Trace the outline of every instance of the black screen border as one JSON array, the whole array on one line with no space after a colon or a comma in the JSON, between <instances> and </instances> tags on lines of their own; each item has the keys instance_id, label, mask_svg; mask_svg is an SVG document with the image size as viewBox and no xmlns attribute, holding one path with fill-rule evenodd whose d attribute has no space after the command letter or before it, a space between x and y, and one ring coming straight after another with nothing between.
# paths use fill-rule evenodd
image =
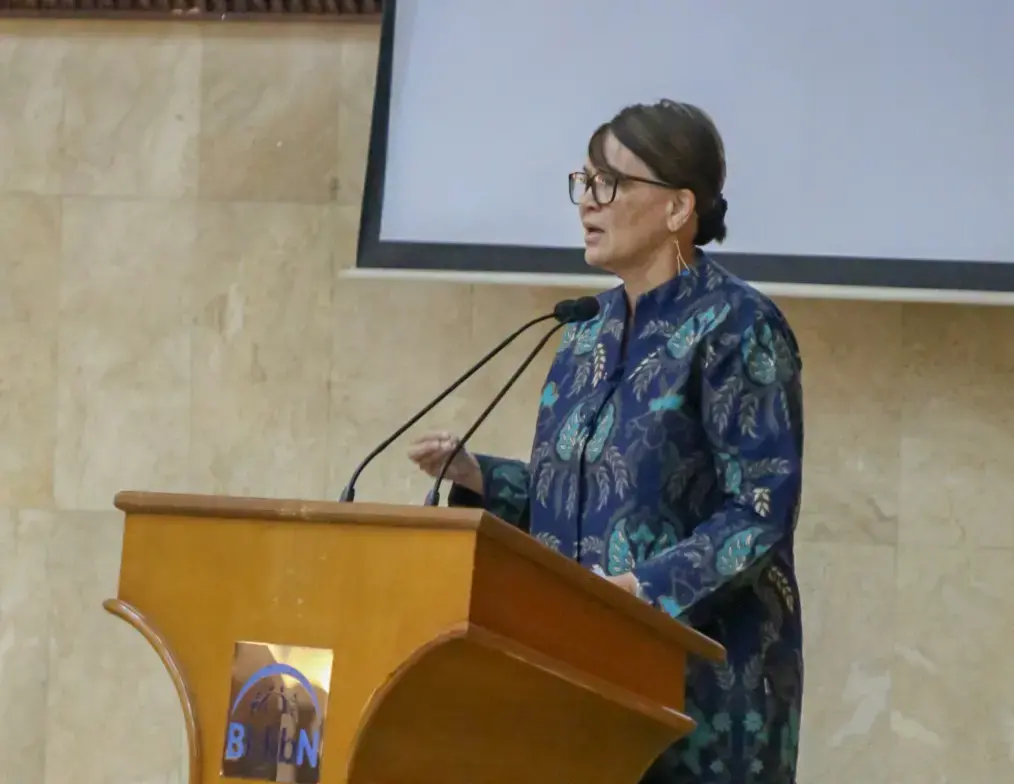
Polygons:
<instances>
[{"instance_id":1,"label":"black screen border","mask_svg":"<svg viewBox=\"0 0 1014 784\"><path fill-rule=\"evenodd\" d=\"M397 0L384 0L371 127L363 193L356 266L361 270L424 271L471 273L570 275L601 275L604 282L611 276L590 269L584 262L581 248L554 248L530 246L412 242L381 240L381 232L393 69ZM968 292L1014 293L1014 263L914 259L731 253L708 249L709 254L736 275L755 284L787 284L799 286L846 287L853 289L911 289Z\"/></svg>"}]
</instances>

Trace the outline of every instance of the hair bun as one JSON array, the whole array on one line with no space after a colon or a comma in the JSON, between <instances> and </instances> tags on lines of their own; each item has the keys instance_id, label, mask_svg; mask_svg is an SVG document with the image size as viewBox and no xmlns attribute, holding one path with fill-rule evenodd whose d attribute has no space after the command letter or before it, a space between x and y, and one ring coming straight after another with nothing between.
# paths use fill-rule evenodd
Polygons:
<instances>
[{"instance_id":1,"label":"hair bun","mask_svg":"<svg viewBox=\"0 0 1014 784\"><path fill-rule=\"evenodd\" d=\"M694 241L694 246L703 246L713 242L723 242L727 234L727 228L725 222L728 204L723 195L718 194L710 209L698 215L698 226Z\"/></svg>"}]
</instances>

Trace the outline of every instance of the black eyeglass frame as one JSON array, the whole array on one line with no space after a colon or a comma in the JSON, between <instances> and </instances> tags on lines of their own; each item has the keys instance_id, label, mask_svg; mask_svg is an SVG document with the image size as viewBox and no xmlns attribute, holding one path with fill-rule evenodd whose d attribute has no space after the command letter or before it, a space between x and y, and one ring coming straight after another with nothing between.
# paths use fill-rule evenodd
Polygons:
<instances>
[{"instance_id":1,"label":"black eyeglass frame","mask_svg":"<svg viewBox=\"0 0 1014 784\"><path fill-rule=\"evenodd\" d=\"M591 175L585 171L577 171L569 173L568 180L569 198L573 204L579 205L582 197L590 188L594 200L598 206L605 206L612 203L615 199L619 185L625 181L637 182L673 190L681 190L680 186L658 180L615 172L597 172ZM597 193L597 187L593 184L596 179L604 189L606 184L602 177L608 177L612 179L612 185L608 200L600 200ZM580 178L584 178L584 189L579 197L575 197L575 182Z\"/></svg>"}]
</instances>

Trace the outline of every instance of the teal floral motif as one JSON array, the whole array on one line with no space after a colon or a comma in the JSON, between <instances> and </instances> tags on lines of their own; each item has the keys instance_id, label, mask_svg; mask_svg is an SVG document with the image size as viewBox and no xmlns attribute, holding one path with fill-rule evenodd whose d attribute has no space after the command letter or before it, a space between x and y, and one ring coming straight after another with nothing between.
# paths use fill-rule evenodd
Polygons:
<instances>
[{"instance_id":1,"label":"teal floral motif","mask_svg":"<svg viewBox=\"0 0 1014 784\"><path fill-rule=\"evenodd\" d=\"M644 563L649 553L657 543L658 539L656 532L649 526L645 522L641 522L637 527L629 536L630 543L635 549L635 560L636 564Z\"/></svg>"},{"instance_id":2,"label":"teal floral motif","mask_svg":"<svg viewBox=\"0 0 1014 784\"><path fill-rule=\"evenodd\" d=\"M552 408L559 399L559 393L556 384L553 382L548 382L544 387L540 399L540 406L548 408Z\"/></svg>"},{"instance_id":3,"label":"teal floral motif","mask_svg":"<svg viewBox=\"0 0 1014 784\"><path fill-rule=\"evenodd\" d=\"M621 520L615 526L608 540L606 572L610 575L617 575L626 573L632 570L636 564L630 542L626 532L626 520Z\"/></svg>"},{"instance_id":4,"label":"teal floral motif","mask_svg":"<svg viewBox=\"0 0 1014 784\"><path fill-rule=\"evenodd\" d=\"M677 411L682 407L684 400L684 396L676 392L670 391L649 401L649 410L655 413L667 411Z\"/></svg>"},{"instance_id":5,"label":"teal floral motif","mask_svg":"<svg viewBox=\"0 0 1014 784\"><path fill-rule=\"evenodd\" d=\"M716 639L729 652L725 663L689 662L686 679L687 709L698 729L669 749L646 780L722 784L784 784L795 781L803 684L801 615L792 548L801 495L802 416L801 362L793 332L774 304L700 252L691 272L641 295L631 308L622 286L600 295L601 316L577 327L568 327L540 394L533 446L526 462L477 454L483 474L483 495L452 488L449 503L484 506L565 557L612 574L632 572L642 588L637 596L663 613Z\"/></svg>"},{"instance_id":6,"label":"teal floral motif","mask_svg":"<svg viewBox=\"0 0 1014 784\"><path fill-rule=\"evenodd\" d=\"M749 711L744 718L744 729L748 732L755 734L761 732L764 728L764 718L756 711Z\"/></svg>"},{"instance_id":7,"label":"teal floral motif","mask_svg":"<svg viewBox=\"0 0 1014 784\"><path fill-rule=\"evenodd\" d=\"M689 318L680 326L668 341L666 347L671 356L676 359L682 359L692 351L703 337L715 330L727 317L731 309L729 305L725 304L716 312L715 306L711 306Z\"/></svg>"},{"instance_id":8,"label":"teal floral motif","mask_svg":"<svg viewBox=\"0 0 1014 784\"><path fill-rule=\"evenodd\" d=\"M774 383L776 376L776 370L774 354L770 349L771 336L769 327L765 324L761 329L759 337L751 325L744 334L741 349L749 378L757 384L768 385Z\"/></svg>"},{"instance_id":9,"label":"teal floral motif","mask_svg":"<svg viewBox=\"0 0 1014 784\"><path fill-rule=\"evenodd\" d=\"M594 464L602 455L606 442L611 435L615 422L615 406L607 404L599 419L592 437L588 442L585 452L585 459Z\"/></svg>"},{"instance_id":10,"label":"teal floral motif","mask_svg":"<svg viewBox=\"0 0 1014 784\"><path fill-rule=\"evenodd\" d=\"M583 424L583 404L578 404L569 414L557 437L556 444L556 455L563 461L570 461L575 453L581 449L587 436L587 432Z\"/></svg>"},{"instance_id":11,"label":"teal floral motif","mask_svg":"<svg viewBox=\"0 0 1014 784\"><path fill-rule=\"evenodd\" d=\"M531 478L527 465L521 461L500 459L482 455L476 455L483 474L485 491L485 505L488 511L509 523L523 527L527 525L530 518L530 494L529 490ZM452 499L456 488L452 488Z\"/></svg>"},{"instance_id":12,"label":"teal floral motif","mask_svg":"<svg viewBox=\"0 0 1014 784\"><path fill-rule=\"evenodd\" d=\"M686 712L695 723L696 727L685 741L682 759L692 773L699 776L703 773L702 753L719 738L713 729L707 716L688 700L685 708Z\"/></svg>"},{"instance_id":13,"label":"teal floral motif","mask_svg":"<svg viewBox=\"0 0 1014 784\"><path fill-rule=\"evenodd\" d=\"M731 310L731 306L726 303L716 310L716 306L711 306L698 314L697 319L699 327L702 336L709 334L725 321Z\"/></svg>"},{"instance_id":14,"label":"teal floral motif","mask_svg":"<svg viewBox=\"0 0 1014 784\"><path fill-rule=\"evenodd\" d=\"M526 494L524 490L512 486L505 483L497 490L497 497L509 503L523 503L526 499Z\"/></svg>"},{"instance_id":15,"label":"teal floral motif","mask_svg":"<svg viewBox=\"0 0 1014 784\"><path fill-rule=\"evenodd\" d=\"M590 508L602 509L612 502L624 499L631 489L632 479L622 451L610 441L615 437L618 413L615 405L610 402L599 409L590 434L584 404L580 403L567 414L551 441L539 441L532 453L532 496L537 502L545 504L551 503L562 510L576 510L579 490L577 476L568 466L572 463L583 465L587 473L584 503Z\"/></svg>"},{"instance_id":16,"label":"teal floral motif","mask_svg":"<svg viewBox=\"0 0 1014 784\"><path fill-rule=\"evenodd\" d=\"M635 399L639 402L643 399L654 381L659 377L663 368L663 362L660 353L656 351L641 359L634 368L629 377Z\"/></svg>"},{"instance_id":17,"label":"teal floral motif","mask_svg":"<svg viewBox=\"0 0 1014 784\"><path fill-rule=\"evenodd\" d=\"M558 552L560 549L560 541L558 537L552 534L543 532L535 536L535 539L550 549Z\"/></svg>"},{"instance_id":18,"label":"teal floral motif","mask_svg":"<svg viewBox=\"0 0 1014 784\"><path fill-rule=\"evenodd\" d=\"M795 363L792 351L783 337L779 334L775 333L769 323L763 322L757 327L752 325L744 331L740 349L748 377L755 383L764 386L769 386L791 374Z\"/></svg>"},{"instance_id":19,"label":"teal floral motif","mask_svg":"<svg viewBox=\"0 0 1014 784\"><path fill-rule=\"evenodd\" d=\"M603 554L605 551L605 543L602 537L598 536L586 536L582 538L581 545L581 552L593 553L599 555Z\"/></svg>"},{"instance_id":20,"label":"teal floral motif","mask_svg":"<svg viewBox=\"0 0 1014 784\"><path fill-rule=\"evenodd\" d=\"M624 455L616 445L609 445L602 450L597 446L593 449L590 443L586 453L586 466L589 473L589 479L594 483L595 505L595 509L604 509L613 499L621 500L627 497L631 488L631 477Z\"/></svg>"},{"instance_id":21,"label":"teal floral motif","mask_svg":"<svg viewBox=\"0 0 1014 784\"><path fill-rule=\"evenodd\" d=\"M680 326L666 344L666 348L671 356L676 359L682 359L692 351L696 344L698 337L696 329L696 323L694 319L690 318Z\"/></svg>"},{"instance_id":22,"label":"teal floral motif","mask_svg":"<svg viewBox=\"0 0 1014 784\"><path fill-rule=\"evenodd\" d=\"M716 457L719 471L723 481L723 487L726 493L735 496L739 495L742 487L743 477L742 467L739 461L724 453L719 453Z\"/></svg>"},{"instance_id":23,"label":"teal floral motif","mask_svg":"<svg viewBox=\"0 0 1014 784\"><path fill-rule=\"evenodd\" d=\"M513 466L507 466L494 469L495 489L496 498L509 507L520 507L527 501L527 489L524 475Z\"/></svg>"},{"instance_id":24,"label":"teal floral motif","mask_svg":"<svg viewBox=\"0 0 1014 784\"><path fill-rule=\"evenodd\" d=\"M754 526L729 536L721 545L715 559L716 569L723 576L729 577L739 574L746 566L749 560L753 556L757 537L765 531L762 527Z\"/></svg>"},{"instance_id":25,"label":"teal floral motif","mask_svg":"<svg viewBox=\"0 0 1014 784\"><path fill-rule=\"evenodd\" d=\"M786 766L794 763L798 753L800 721L800 711L794 707L789 709L788 723L782 727L781 734L781 744L780 755L782 764Z\"/></svg>"},{"instance_id":26,"label":"teal floral motif","mask_svg":"<svg viewBox=\"0 0 1014 784\"><path fill-rule=\"evenodd\" d=\"M592 352L599 339L600 334L602 331L606 316L605 312L600 312L600 314L590 321L581 326L577 331L574 348L574 354L579 356Z\"/></svg>"},{"instance_id":27,"label":"teal floral motif","mask_svg":"<svg viewBox=\"0 0 1014 784\"><path fill-rule=\"evenodd\" d=\"M754 511L759 517L766 518L769 516L771 507L770 489L765 487L754 487L752 490L752 506Z\"/></svg>"},{"instance_id":28,"label":"teal floral motif","mask_svg":"<svg viewBox=\"0 0 1014 784\"><path fill-rule=\"evenodd\" d=\"M608 538L607 551L607 560L604 565L608 574L621 574L632 570L638 565L655 556L676 542L675 530L669 523L662 523L661 530L657 530L643 521L635 522L625 517L618 520Z\"/></svg>"},{"instance_id":29,"label":"teal floral motif","mask_svg":"<svg viewBox=\"0 0 1014 784\"><path fill-rule=\"evenodd\" d=\"M660 609L669 615L674 618L678 618L683 614L683 609L675 599L671 596L665 595L658 597L657 602Z\"/></svg>"},{"instance_id":30,"label":"teal floral motif","mask_svg":"<svg viewBox=\"0 0 1014 784\"><path fill-rule=\"evenodd\" d=\"M578 324L569 324L564 328L559 346L557 352L559 353L563 352L572 346L577 335L578 331Z\"/></svg>"},{"instance_id":31,"label":"teal floral motif","mask_svg":"<svg viewBox=\"0 0 1014 784\"><path fill-rule=\"evenodd\" d=\"M667 320L661 319L654 319L647 322L638 334L638 338L644 338L656 336L660 336L667 339L672 337L676 330L675 326Z\"/></svg>"}]
</instances>

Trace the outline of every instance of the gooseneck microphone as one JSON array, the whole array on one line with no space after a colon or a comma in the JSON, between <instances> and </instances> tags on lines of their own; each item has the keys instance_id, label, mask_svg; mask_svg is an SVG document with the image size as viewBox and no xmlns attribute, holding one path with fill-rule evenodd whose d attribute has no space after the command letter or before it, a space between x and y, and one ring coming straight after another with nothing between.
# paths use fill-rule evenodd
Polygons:
<instances>
[{"instance_id":1,"label":"gooseneck microphone","mask_svg":"<svg viewBox=\"0 0 1014 784\"><path fill-rule=\"evenodd\" d=\"M461 375L448 387L370 452L355 469L338 500L342 502L352 502L355 498L355 484L364 469L396 440L473 375L500 353L524 332L542 322L555 318L561 325L586 320L594 316L598 309L598 301L591 297L584 297L577 299L567 299L556 304L552 312L532 319L521 326ZM589 312L586 300L594 302L596 311L589 316L574 318L576 314Z\"/></svg>"},{"instance_id":2,"label":"gooseneck microphone","mask_svg":"<svg viewBox=\"0 0 1014 784\"><path fill-rule=\"evenodd\" d=\"M557 316L559 322L540 340L490 403L458 441L454 448L445 460L425 501L425 506L438 506L440 499L440 486L452 462L465 447L466 443L508 392L554 334L566 324L582 322L592 319L599 313L600 305L596 297L586 296L567 302L567 311L565 319Z\"/></svg>"}]
</instances>

